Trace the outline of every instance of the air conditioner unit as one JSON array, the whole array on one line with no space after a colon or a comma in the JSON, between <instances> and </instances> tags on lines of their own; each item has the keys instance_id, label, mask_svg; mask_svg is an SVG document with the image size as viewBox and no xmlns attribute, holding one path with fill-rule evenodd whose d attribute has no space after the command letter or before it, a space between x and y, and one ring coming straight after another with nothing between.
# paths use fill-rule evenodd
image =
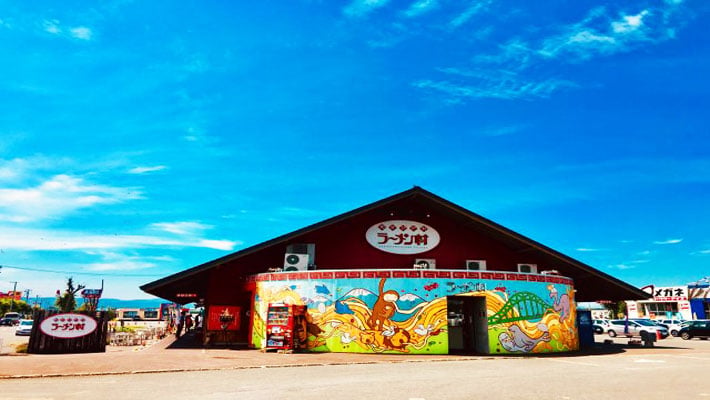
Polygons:
<instances>
[{"instance_id":1,"label":"air conditioner unit","mask_svg":"<svg viewBox=\"0 0 710 400\"><path fill-rule=\"evenodd\" d=\"M284 260L284 265L283 272L296 271L307 271L309 264L309 254L286 253Z\"/></svg>"},{"instance_id":2,"label":"air conditioner unit","mask_svg":"<svg viewBox=\"0 0 710 400\"><path fill-rule=\"evenodd\" d=\"M466 269L469 270L486 270L486 261L484 260L466 260Z\"/></svg>"},{"instance_id":3,"label":"air conditioner unit","mask_svg":"<svg viewBox=\"0 0 710 400\"><path fill-rule=\"evenodd\" d=\"M435 259L416 259L414 264L414 268L417 269L435 269L436 264Z\"/></svg>"},{"instance_id":4,"label":"air conditioner unit","mask_svg":"<svg viewBox=\"0 0 710 400\"><path fill-rule=\"evenodd\" d=\"M537 273L537 265L535 264L529 264L525 263L525 264L517 264L518 272L523 273L530 273L534 274Z\"/></svg>"}]
</instances>

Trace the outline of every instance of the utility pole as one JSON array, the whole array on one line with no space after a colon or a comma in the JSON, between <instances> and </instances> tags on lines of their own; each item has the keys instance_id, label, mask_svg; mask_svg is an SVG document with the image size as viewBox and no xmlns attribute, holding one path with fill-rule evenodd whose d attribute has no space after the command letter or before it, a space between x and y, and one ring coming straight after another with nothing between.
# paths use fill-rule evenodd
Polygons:
<instances>
[{"instance_id":1,"label":"utility pole","mask_svg":"<svg viewBox=\"0 0 710 400\"><path fill-rule=\"evenodd\" d=\"M31 289L26 289L25 291L26 303L29 304L29 300Z\"/></svg>"},{"instance_id":2,"label":"utility pole","mask_svg":"<svg viewBox=\"0 0 710 400\"><path fill-rule=\"evenodd\" d=\"M13 311L14 301L15 292L17 287L17 281L12 282L10 283L14 283L14 285L13 290L11 294L10 311Z\"/></svg>"}]
</instances>

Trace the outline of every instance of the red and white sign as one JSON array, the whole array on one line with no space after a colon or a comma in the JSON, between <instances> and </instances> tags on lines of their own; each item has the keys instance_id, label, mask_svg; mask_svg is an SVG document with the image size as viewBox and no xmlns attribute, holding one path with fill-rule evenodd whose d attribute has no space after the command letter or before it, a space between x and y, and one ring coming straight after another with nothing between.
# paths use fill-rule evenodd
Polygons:
<instances>
[{"instance_id":1,"label":"red and white sign","mask_svg":"<svg viewBox=\"0 0 710 400\"><path fill-rule=\"evenodd\" d=\"M375 224L368 229L366 233L366 239L369 244L379 250L390 253L399 254L417 254L429 251L436 247L440 241L439 233L429 225L418 222L405 220L390 220Z\"/></svg>"},{"instance_id":2,"label":"red and white sign","mask_svg":"<svg viewBox=\"0 0 710 400\"><path fill-rule=\"evenodd\" d=\"M687 301L688 299L687 286L676 286L674 287L655 287L653 294L655 301L664 301L668 302L673 301Z\"/></svg>"},{"instance_id":3,"label":"red and white sign","mask_svg":"<svg viewBox=\"0 0 710 400\"><path fill-rule=\"evenodd\" d=\"M41 322L40 327L41 331L47 335L59 338L74 338L84 336L89 334L96 330L98 324L96 320L86 315L70 313L65 313L61 314L56 314L46 318Z\"/></svg>"}]
</instances>

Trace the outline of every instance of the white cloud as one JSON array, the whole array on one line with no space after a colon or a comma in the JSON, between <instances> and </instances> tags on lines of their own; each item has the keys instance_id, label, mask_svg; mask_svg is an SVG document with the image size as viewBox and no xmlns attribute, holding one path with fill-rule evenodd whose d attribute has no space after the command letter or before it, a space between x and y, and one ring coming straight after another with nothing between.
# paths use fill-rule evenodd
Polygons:
<instances>
[{"instance_id":1,"label":"white cloud","mask_svg":"<svg viewBox=\"0 0 710 400\"><path fill-rule=\"evenodd\" d=\"M175 234L182 235L191 235L200 234L204 231L212 228L212 226L199 223L197 222L184 221L180 222L170 222L156 223L150 224L151 228Z\"/></svg>"},{"instance_id":2,"label":"white cloud","mask_svg":"<svg viewBox=\"0 0 710 400\"><path fill-rule=\"evenodd\" d=\"M220 240L211 240L200 237L191 237L181 238L150 235L102 235L73 231L2 227L0 231L0 248L4 250L41 251L45 250L62 251L141 248L154 247L185 247L208 248L219 250L231 250L242 243L238 241Z\"/></svg>"},{"instance_id":3,"label":"white cloud","mask_svg":"<svg viewBox=\"0 0 710 400\"><path fill-rule=\"evenodd\" d=\"M624 264L623 263L621 264L609 265L608 267L612 269L626 270L636 268L636 266Z\"/></svg>"},{"instance_id":4,"label":"white cloud","mask_svg":"<svg viewBox=\"0 0 710 400\"><path fill-rule=\"evenodd\" d=\"M93 33L91 29L87 27L81 26L78 27L72 28L71 27L70 32L71 36L77 39L86 40L91 40Z\"/></svg>"},{"instance_id":5,"label":"white cloud","mask_svg":"<svg viewBox=\"0 0 710 400\"><path fill-rule=\"evenodd\" d=\"M482 11L488 6L492 3L492 0L488 0L484 1L480 1L476 2L454 18L449 24L451 28L455 29L459 27L467 22L475 15Z\"/></svg>"},{"instance_id":6,"label":"white cloud","mask_svg":"<svg viewBox=\"0 0 710 400\"><path fill-rule=\"evenodd\" d=\"M419 16L436 9L439 5L437 0L418 0L410 6L405 12L406 17L415 17Z\"/></svg>"},{"instance_id":7,"label":"white cloud","mask_svg":"<svg viewBox=\"0 0 710 400\"><path fill-rule=\"evenodd\" d=\"M583 252L596 252L603 251L603 249L589 248L577 248L576 251Z\"/></svg>"},{"instance_id":8,"label":"white cloud","mask_svg":"<svg viewBox=\"0 0 710 400\"><path fill-rule=\"evenodd\" d=\"M638 14L634 15L623 16L621 20L612 22L612 28L614 32L619 33L629 33L637 30L642 27L643 23L643 17L648 14L648 10L644 10Z\"/></svg>"},{"instance_id":9,"label":"white cloud","mask_svg":"<svg viewBox=\"0 0 710 400\"><path fill-rule=\"evenodd\" d=\"M59 21L57 20L45 20L44 22L43 20L43 25L44 31L54 35L57 35L61 33L61 29L59 27Z\"/></svg>"},{"instance_id":10,"label":"white cloud","mask_svg":"<svg viewBox=\"0 0 710 400\"><path fill-rule=\"evenodd\" d=\"M671 239L660 241L654 241L653 244L660 245L669 245L681 243L684 240L681 238L677 239Z\"/></svg>"},{"instance_id":11,"label":"white cloud","mask_svg":"<svg viewBox=\"0 0 710 400\"><path fill-rule=\"evenodd\" d=\"M26 222L58 218L84 208L92 207L97 205L118 203L123 201L141 198L140 192L135 188L122 188L91 184L81 179L65 175L57 175L36 187L26 188L0 189L0 220L16 222Z\"/></svg>"},{"instance_id":12,"label":"white cloud","mask_svg":"<svg viewBox=\"0 0 710 400\"><path fill-rule=\"evenodd\" d=\"M160 166L142 167L137 167L133 168L128 171L131 174L142 174L151 172L155 172L167 169L167 167L163 165L158 165Z\"/></svg>"},{"instance_id":13,"label":"white cloud","mask_svg":"<svg viewBox=\"0 0 710 400\"><path fill-rule=\"evenodd\" d=\"M463 85L445 81L422 80L414 83L413 86L423 89L428 89L441 92L448 96L450 102L458 102L465 98L483 98L516 99L547 98L554 92L562 88L574 87L577 85L569 81L552 79L536 81L521 79L497 80L492 78L490 79L483 79Z\"/></svg>"},{"instance_id":14,"label":"white cloud","mask_svg":"<svg viewBox=\"0 0 710 400\"><path fill-rule=\"evenodd\" d=\"M366 15L370 13L379 8L383 7L389 3L389 0L355 0L344 9L344 13L348 16L355 17L361 17Z\"/></svg>"}]
</instances>

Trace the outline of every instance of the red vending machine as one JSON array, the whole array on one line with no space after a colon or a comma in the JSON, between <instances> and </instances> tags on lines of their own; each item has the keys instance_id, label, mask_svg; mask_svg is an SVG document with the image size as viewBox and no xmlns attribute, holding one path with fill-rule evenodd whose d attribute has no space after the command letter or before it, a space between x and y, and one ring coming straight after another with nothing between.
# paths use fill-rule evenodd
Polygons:
<instances>
[{"instance_id":1,"label":"red vending machine","mask_svg":"<svg viewBox=\"0 0 710 400\"><path fill-rule=\"evenodd\" d=\"M291 350L297 350L305 348L307 336L306 329L306 306L290 305L279 303L270 303L268 307L266 326L266 349Z\"/></svg>"}]
</instances>

